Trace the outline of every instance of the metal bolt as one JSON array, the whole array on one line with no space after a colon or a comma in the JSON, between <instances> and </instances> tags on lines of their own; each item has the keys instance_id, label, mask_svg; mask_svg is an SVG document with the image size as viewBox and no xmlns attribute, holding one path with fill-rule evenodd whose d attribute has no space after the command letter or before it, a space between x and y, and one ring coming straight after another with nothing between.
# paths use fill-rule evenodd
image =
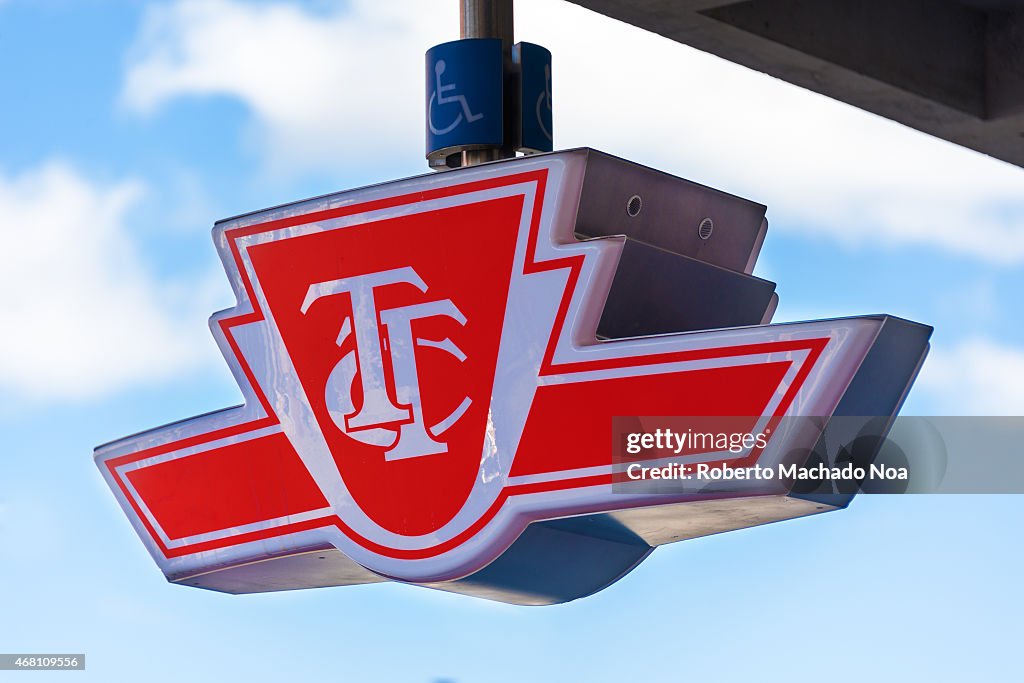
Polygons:
<instances>
[{"instance_id":1,"label":"metal bolt","mask_svg":"<svg viewBox=\"0 0 1024 683\"><path fill-rule=\"evenodd\" d=\"M698 227L698 235L701 240L706 240L710 238L714 229L714 223L710 217L705 217L700 223Z\"/></svg>"},{"instance_id":2,"label":"metal bolt","mask_svg":"<svg viewBox=\"0 0 1024 683\"><path fill-rule=\"evenodd\" d=\"M642 211L642 198L638 195L632 195L628 201L626 207L627 214L632 218L637 216Z\"/></svg>"}]
</instances>

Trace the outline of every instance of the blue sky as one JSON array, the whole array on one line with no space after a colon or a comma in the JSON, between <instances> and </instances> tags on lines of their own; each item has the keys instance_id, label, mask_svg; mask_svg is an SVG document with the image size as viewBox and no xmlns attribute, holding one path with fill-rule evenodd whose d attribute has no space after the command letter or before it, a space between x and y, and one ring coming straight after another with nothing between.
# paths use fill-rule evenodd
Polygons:
<instances>
[{"instance_id":1,"label":"blue sky","mask_svg":"<svg viewBox=\"0 0 1024 683\"><path fill-rule=\"evenodd\" d=\"M592 598L553 608L518 608L394 584L237 598L165 584L92 465L91 448L113 438L235 403L240 396L205 327L206 316L234 303L208 234L215 219L304 197L423 172L422 54L429 45L457 37L457 2L236 2L230 1L0 0L0 302L0 435L0 651L87 652L86 674L52 674L98 680L297 680L418 681L822 679L1017 680L1022 596L1019 497L863 497L843 512L664 547L616 586ZM517 37L546 45L554 52L556 146L592 146L768 204L771 227L757 273L779 284L780 321L887 311L934 325L933 352L904 414L1023 414L1024 338L1019 292L1024 291L1024 172L556 0L518 0Z\"/></svg>"}]
</instances>

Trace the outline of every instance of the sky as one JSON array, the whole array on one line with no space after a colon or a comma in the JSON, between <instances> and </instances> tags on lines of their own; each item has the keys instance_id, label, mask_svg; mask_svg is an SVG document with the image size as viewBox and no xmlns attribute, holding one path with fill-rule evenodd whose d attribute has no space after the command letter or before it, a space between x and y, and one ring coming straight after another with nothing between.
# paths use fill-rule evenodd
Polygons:
<instances>
[{"instance_id":1,"label":"sky","mask_svg":"<svg viewBox=\"0 0 1024 683\"><path fill-rule=\"evenodd\" d=\"M86 652L86 673L34 673L34 679L111 681L308 680L447 682L547 680L623 681L876 680L1019 681L1022 498L1013 496L862 496L846 511L662 547L622 581L596 596L557 607L521 608L397 584L233 597L166 584L93 466L92 447L111 439L240 402L239 393L205 325L208 315L235 303L209 236L214 220L294 200L427 172L423 154L423 52L458 35L457 1L258 1L0 0L0 437L0 652ZM766 204L771 228L755 274L779 283L779 321L886 312L935 326L932 351L903 412L912 415L1024 415L1024 171L558 0L517 0L517 37L552 49L556 148L589 146Z\"/></svg>"}]
</instances>

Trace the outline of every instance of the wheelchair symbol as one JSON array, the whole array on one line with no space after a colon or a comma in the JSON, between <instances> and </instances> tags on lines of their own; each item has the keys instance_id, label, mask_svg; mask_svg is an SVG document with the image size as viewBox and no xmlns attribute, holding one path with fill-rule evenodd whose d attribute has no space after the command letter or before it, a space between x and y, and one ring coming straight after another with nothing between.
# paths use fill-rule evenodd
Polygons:
<instances>
[{"instance_id":1,"label":"wheelchair symbol","mask_svg":"<svg viewBox=\"0 0 1024 683\"><path fill-rule=\"evenodd\" d=\"M537 121L541 130L548 140L552 140L552 134L545 125L546 116L542 116L542 105L546 104L546 109L550 112L552 108L551 93L551 68L550 64L545 64L544 70L545 74L545 89L539 94L535 108Z\"/></svg>"},{"instance_id":2,"label":"wheelchair symbol","mask_svg":"<svg viewBox=\"0 0 1024 683\"><path fill-rule=\"evenodd\" d=\"M483 118L485 114L472 112L464 95L446 95L445 93L455 90L457 86L453 83L442 85L442 75L446 68L445 60L438 60L434 67L436 89L432 92L428 105L428 123L431 133L435 135L444 135L455 129L464 119L468 122L472 123ZM439 128L434 125L433 110L435 100L438 105L457 103L461 105L461 110L449 125Z\"/></svg>"}]
</instances>

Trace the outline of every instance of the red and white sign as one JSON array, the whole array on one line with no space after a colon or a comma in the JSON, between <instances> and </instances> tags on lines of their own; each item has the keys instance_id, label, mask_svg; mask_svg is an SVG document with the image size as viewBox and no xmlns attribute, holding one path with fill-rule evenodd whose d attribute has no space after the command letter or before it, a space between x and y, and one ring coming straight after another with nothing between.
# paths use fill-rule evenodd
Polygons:
<instances>
[{"instance_id":1,"label":"red and white sign","mask_svg":"<svg viewBox=\"0 0 1024 683\"><path fill-rule=\"evenodd\" d=\"M101 446L95 458L112 489L163 572L173 579L331 546L375 574L411 583L450 581L477 571L502 554L531 521L674 502L684 498L612 492L611 419L621 415L759 415L762 426L787 415L830 415L873 340L880 322L872 318L755 327L598 342L595 331L624 240L616 237L578 242L572 231L583 169L573 156L550 155L385 184L245 216L217 225L214 238L239 301L235 308L212 316L212 329L245 395L245 404ZM785 437L779 434L767 447L726 456L741 465L780 456Z\"/></svg>"}]
</instances>

